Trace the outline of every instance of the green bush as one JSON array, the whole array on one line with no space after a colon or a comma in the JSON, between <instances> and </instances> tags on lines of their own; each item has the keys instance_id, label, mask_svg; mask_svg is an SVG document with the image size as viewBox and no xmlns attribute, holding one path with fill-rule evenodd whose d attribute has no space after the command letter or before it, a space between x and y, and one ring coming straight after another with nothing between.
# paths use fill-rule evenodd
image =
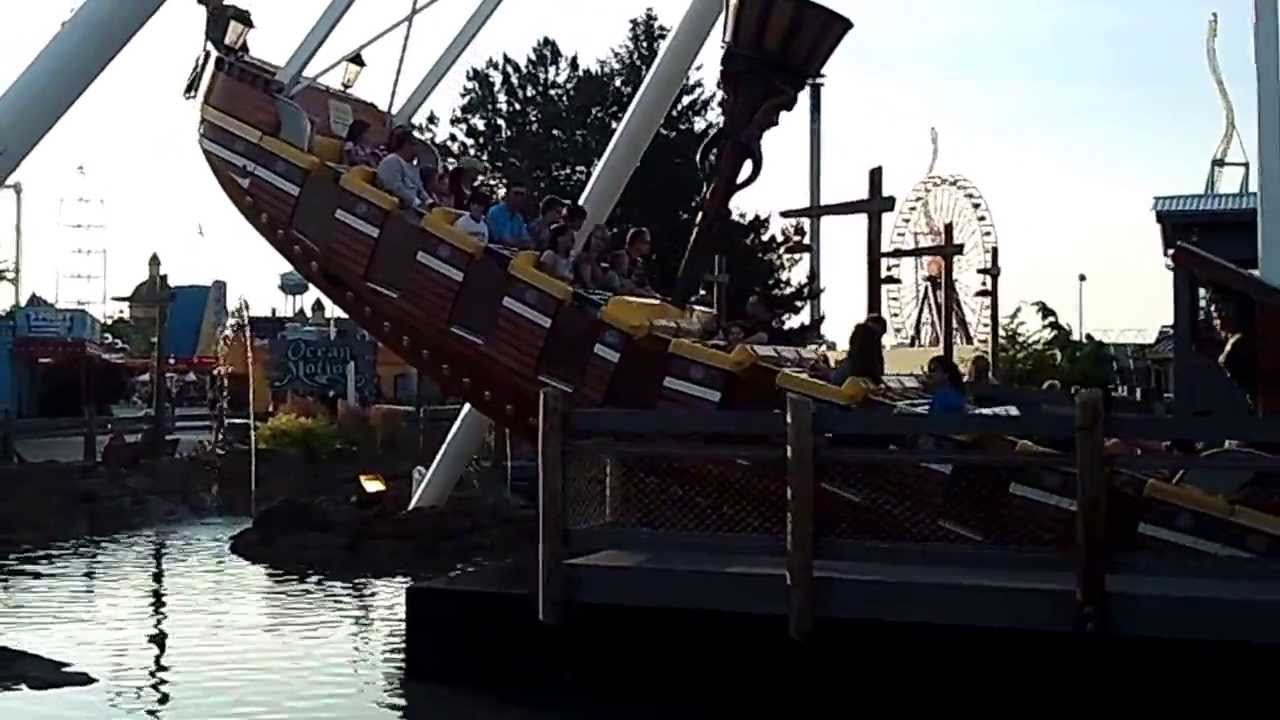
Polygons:
<instances>
[{"instance_id":1,"label":"green bush","mask_svg":"<svg viewBox=\"0 0 1280 720\"><path fill-rule=\"evenodd\" d=\"M338 449L339 435L336 425L326 418L303 417L288 413L279 413L258 428L257 433L257 442L259 447L265 449L283 449L300 451L308 460L319 460L330 456Z\"/></svg>"}]
</instances>

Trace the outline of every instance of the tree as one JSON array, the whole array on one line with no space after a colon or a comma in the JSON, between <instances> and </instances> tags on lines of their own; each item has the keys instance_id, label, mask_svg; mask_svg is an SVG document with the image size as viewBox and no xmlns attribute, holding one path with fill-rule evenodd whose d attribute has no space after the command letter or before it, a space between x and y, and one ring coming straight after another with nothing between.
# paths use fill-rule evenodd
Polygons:
<instances>
[{"instance_id":1,"label":"tree","mask_svg":"<svg viewBox=\"0 0 1280 720\"><path fill-rule=\"evenodd\" d=\"M1114 379L1114 362L1105 344L1088 335L1084 341L1075 340L1071 327L1062 322L1057 312L1041 300L1030 305L1035 311L1040 326L1032 328L1022 316L1023 307L1018 308L1002 323L1000 340L1001 378L1006 384L1033 387L1040 387L1049 380L1057 380L1065 390L1074 387L1109 387Z\"/></svg>"},{"instance_id":2,"label":"tree","mask_svg":"<svg viewBox=\"0 0 1280 720\"><path fill-rule=\"evenodd\" d=\"M460 102L450 117L451 133L438 141L445 156L471 155L487 162L496 179L517 178L529 183L535 195L554 194L568 198L578 198L670 31L651 9L630 21L625 41L588 67L575 55L566 55L550 37L538 40L522 62L504 54L468 70ZM719 120L716 94L703 81L686 80L665 120L633 174L608 221L618 244L630 227L645 226L652 232L651 280L659 290L672 286L694 226L704 185L696 160L698 150ZM800 308L810 289L789 279L797 258L782 253L782 247L795 241L795 227L772 235L766 217L747 219L747 238L728 254L733 283L729 293L735 310L740 311L746 297L755 292L767 294L777 307L790 314ZM435 135L431 118L425 129Z\"/></svg>"}]
</instances>

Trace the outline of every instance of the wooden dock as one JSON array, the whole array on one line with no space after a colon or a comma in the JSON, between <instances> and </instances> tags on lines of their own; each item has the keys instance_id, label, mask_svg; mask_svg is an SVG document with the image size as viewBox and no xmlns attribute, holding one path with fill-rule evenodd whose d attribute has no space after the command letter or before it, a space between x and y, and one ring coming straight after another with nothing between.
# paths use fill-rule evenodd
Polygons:
<instances>
[{"instance_id":1,"label":"wooden dock","mask_svg":"<svg viewBox=\"0 0 1280 720\"><path fill-rule=\"evenodd\" d=\"M1149 418L1103 416L1100 395L1085 393L1072 416L954 418L822 411L793 396L786 413L697 414L566 410L557 390L543 394L540 475L539 617L547 624L571 623L576 608L600 607L711 611L786 617L793 638L804 640L831 623L871 621L1143 637L1280 643L1280 627L1271 620L1280 609L1280 529L1270 516L1163 481L1150 468L1211 464L1192 456L1103 457L1103 437L1119 429L1128 437L1184 437L1245 430ZM1016 435L1073 444L1075 452L1014 454L1008 437ZM907 438L952 436L966 434L955 442L911 443ZM1172 515L1179 527L1156 533L1156 518ZM1257 460L1255 470L1280 471L1276 458Z\"/></svg>"}]
</instances>

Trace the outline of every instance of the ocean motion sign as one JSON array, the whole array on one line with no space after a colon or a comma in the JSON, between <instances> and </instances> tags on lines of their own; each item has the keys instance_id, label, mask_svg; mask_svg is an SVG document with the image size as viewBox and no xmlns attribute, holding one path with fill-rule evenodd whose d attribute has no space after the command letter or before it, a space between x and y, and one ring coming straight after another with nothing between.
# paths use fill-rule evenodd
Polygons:
<instances>
[{"instance_id":1,"label":"ocean motion sign","mask_svg":"<svg viewBox=\"0 0 1280 720\"><path fill-rule=\"evenodd\" d=\"M355 392L362 402L371 402L374 396L376 346L372 341L351 339L279 338L272 342L272 389L292 392L313 397L346 397L348 365L355 362Z\"/></svg>"}]
</instances>

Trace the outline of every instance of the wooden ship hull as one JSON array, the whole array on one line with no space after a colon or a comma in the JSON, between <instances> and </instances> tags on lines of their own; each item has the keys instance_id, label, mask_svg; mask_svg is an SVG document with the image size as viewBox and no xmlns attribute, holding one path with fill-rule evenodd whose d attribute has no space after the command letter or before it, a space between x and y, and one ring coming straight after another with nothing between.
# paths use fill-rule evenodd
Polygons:
<instances>
[{"instance_id":1,"label":"wooden ship hull","mask_svg":"<svg viewBox=\"0 0 1280 720\"><path fill-rule=\"evenodd\" d=\"M396 199L374 187L372 168L342 168L340 133L328 124L334 103L370 124L370 143L382 140L388 115L371 104L331 88L310 84L289 100L280 99L273 67L252 59L219 57L203 99L199 142L217 181L248 222L301 274L381 342L432 379L449 395L461 397L501 425L527 438L536 436L541 389L559 387L573 407L668 408L695 412L738 409L781 409L788 392L808 396L816 405L856 412L886 411L903 399L920 399L919 387L876 395L855 381L839 388L786 370L782 355L801 351L739 348L730 354L678 336L697 318L659 300L591 296L538 271L535 254L482 245L451 227L459 213L439 208L419 223L400 211ZM850 528L849 536L885 540L1050 545L1069 543L1074 521L1072 480L1054 473L1014 471L994 482L958 484L947 474L923 468L909 477L864 471L852 483L823 485L835 507L822 522ZM1127 522L1132 527L1177 524L1177 533L1147 533L1162 543L1195 535L1195 514L1217 540L1197 550L1277 554L1280 522L1268 516L1241 524L1187 495L1164 490L1144 491ZM884 507L909 508L907 512L885 513Z\"/></svg>"}]
</instances>

